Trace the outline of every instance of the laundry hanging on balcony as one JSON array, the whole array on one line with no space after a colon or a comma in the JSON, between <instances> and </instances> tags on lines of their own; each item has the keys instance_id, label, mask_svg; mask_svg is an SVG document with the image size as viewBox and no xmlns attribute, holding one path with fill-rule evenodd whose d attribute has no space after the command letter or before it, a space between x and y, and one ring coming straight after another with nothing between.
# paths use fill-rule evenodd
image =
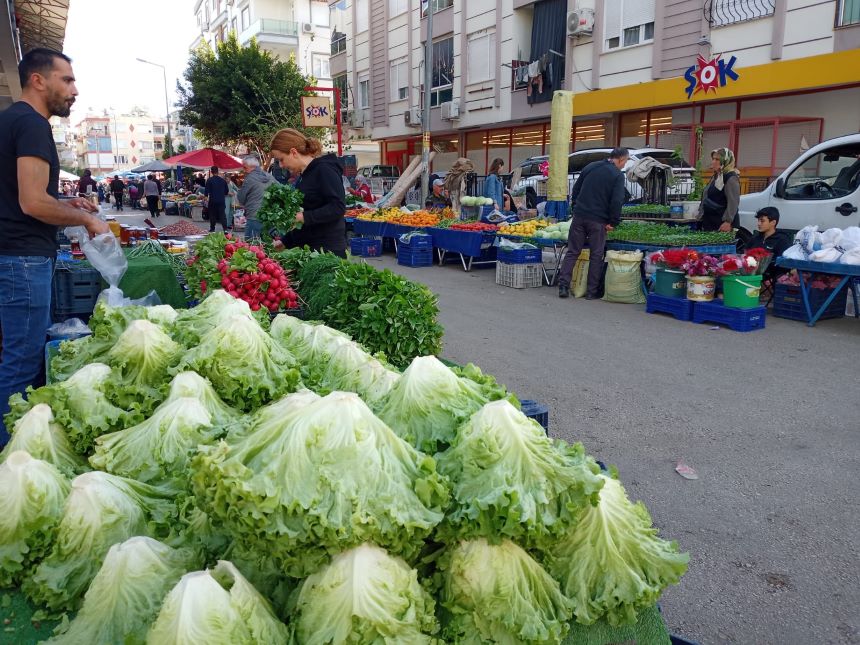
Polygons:
<instances>
[{"instance_id":1,"label":"laundry hanging on balcony","mask_svg":"<svg viewBox=\"0 0 860 645\"><path fill-rule=\"evenodd\" d=\"M564 54L566 50L566 22L567 0L543 0L534 4L531 44L532 59L527 68L527 100L530 104L551 101L554 91L563 87L564 69Z\"/></svg>"}]
</instances>

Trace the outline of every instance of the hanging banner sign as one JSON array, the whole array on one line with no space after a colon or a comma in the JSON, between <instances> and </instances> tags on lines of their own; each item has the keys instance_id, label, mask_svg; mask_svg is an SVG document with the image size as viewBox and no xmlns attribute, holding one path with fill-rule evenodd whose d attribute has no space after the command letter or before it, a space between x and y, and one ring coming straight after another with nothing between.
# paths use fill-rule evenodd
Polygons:
<instances>
[{"instance_id":1,"label":"hanging banner sign","mask_svg":"<svg viewBox=\"0 0 860 645\"><path fill-rule=\"evenodd\" d=\"M333 112L330 99L326 97L318 96L301 96L303 127L334 127Z\"/></svg>"},{"instance_id":2,"label":"hanging banner sign","mask_svg":"<svg viewBox=\"0 0 860 645\"><path fill-rule=\"evenodd\" d=\"M692 98L694 94L712 92L716 93L718 87L724 87L729 80L734 81L739 80L739 75L733 68L737 60L733 55L726 63L720 54L709 61L699 55L696 64L686 70L684 77L688 84L686 88L687 98Z\"/></svg>"}]
</instances>

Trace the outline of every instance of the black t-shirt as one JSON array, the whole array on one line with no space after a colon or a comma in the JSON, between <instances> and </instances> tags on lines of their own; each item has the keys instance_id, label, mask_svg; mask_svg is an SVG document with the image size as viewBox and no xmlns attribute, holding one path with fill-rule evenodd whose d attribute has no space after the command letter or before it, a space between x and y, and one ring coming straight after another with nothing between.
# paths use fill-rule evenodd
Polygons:
<instances>
[{"instance_id":1,"label":"black t-shirt","mask_svg":"<svg viewBox=\"0 0 860 645\"><path fill-rule=\"evenodd\" d=\"M36 157L47 162L50 167L48 185L44 188L51 197L58 198L60 165L49 122L27 103L18 101L0 114L0 255L25 256L29 255L54 257L57 249L56 226L42 222L24 213L19 202L17 159L23 157Z\"/></svg>"},{"instance_id":2,"label":"black t-shirt","mask_svg":"<svg viewBox=\"0 0 860 645\"><path fill-rule=\"evenodd\" d=\"M225 198L229 191L226 181L221 177L216 175L209 178L205 185L205 194L209 199L209 204L225 204L226 202Z\"/></svg>"}]
</instances>

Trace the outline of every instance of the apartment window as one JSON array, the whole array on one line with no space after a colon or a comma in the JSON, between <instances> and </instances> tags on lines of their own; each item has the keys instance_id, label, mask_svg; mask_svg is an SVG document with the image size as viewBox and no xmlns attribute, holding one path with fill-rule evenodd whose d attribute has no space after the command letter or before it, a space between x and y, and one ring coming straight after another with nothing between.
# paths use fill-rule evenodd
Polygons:
<instances>
[{"instance_id":1,"label":"apartment window","mask_svg":"<svg viewBox=\"0 0 860 645\"><path fill-rule=\"evenodd\" d=\"M322 27L329 27L329 22L330 11L327 0L320 1L318 0L311 1L311 20L313 24Z\"/></svg>"},{"instance_id":2,"label":"apartment window","mask_svg":"<svg viewBox=\"0 0 860 645\"><path fill-rule=\"evenodd\" d=\"M454 63L453 46L453 38L448 38L433 43L432 60L433 67L432 71L431 106L437 106L444 102L451 101L453 97Z\"/></svg>"},{"instance_id":3,"label":"apartment window","mask_svg":"<svg viewBox=\"0 0 860 645\"><path fill-rule=\"evenodd\" d=\"M408 96L408 87L409 83L408 64L406 58L391 62L390 69L391 95L391 101L405 100Z\"/></svg>"},{"instance_id":4,"label":"apartment window","mask_svg":"<svg viewBox=\"0 0 860 645\"><path fill-rule=\"evenodd\" d=\"M495 79L496 56L496 37L495 30L485 30L468 35L468 83L476 83Z\"/></svg>"},{"instance_id":5,"label":"apartment window","mask_svg":"<svg viewBox=\"0 0 860 645\"><path fill-rule=\"evenodd\" d=\"M840 0L838 15L838 26L843 26L860 23L860 0Z\"/></svg>"},{"instance_id":6,"label":"apartment window","mask_svg":"<svg viewBox=\"0 0 860 645\"><path fill-rule=\"evenodd\" d=\"M617 2L605 3L605 49L609 50L624 47L629 47L653 41L654 29L655 0L617 0Z\"/></svg>"},{"instance_id":7,"label":"apartment window","mask_svg":"<svg viewBox=\"0 0 860 645\"><path fill-rule=\"evenodd\" d=\"M114 163L117 164L126 164L128 163L128 159L127 155L114 155Z\"/></svg>"},{"instance_id":8,"label":"apartment window","mask_svg":"<svg viewBox=\"0 0 860 645\"><path fill-rule=\"evenodd\" d=\"M346 51L346 34L336 31L332 31L331 51L331 55L333 56Z\"/></svg>"},{"instance_id":9,"label":"apartment window","mask_svg":"<svg viewBox=\"0 0 860 645\"><path fill-rule=\"evenodd\" d=\"M163 142L159 141L155 141L154 144L154 150L157 151L163 151L164 147L164 146Z\"/></svg>"},{"instance_id":10,"label":"apartment window","mask_svg":"<svg viewBox=\"0 0 860 645\"><path fill-rule=\"evenodd\" d=\"M141 144L141 150L152 150L153 148L153 142L146 141L142 141Z\"/></svg>"},{"instance_id":11,"label":"apartment window","mask_svg":"<svg viewBox=\"0 0 860 645\"><path fill-rule=\"evenodd\" d=\"M362 109L368 108L370 105L370 82L368 78L359 79L358 107Z\"/></svg>"},{"instance_id":12,"label":"apartment window","mask_svg":"<svg viewBox=\"0 0 860 645\"><path fill-rule=\"evenodd\" d=\"M327 55L321 54L312 54L312 68L314 77L318 79L327 79L331 77L330 71L329 58Z\"/></svg>"},{"instance_id":13,"label":"apartment window","mask_svg":"<svg viewBox=\"0 0 860 645\"><path fill-rule=\"evenodd\" d=\"M237 17L236 19L235 17L231 19L231 30L234 34L238 34L238 26Z\"/></svg>"},{"instance_id":14,"label":"apartment window","mask_svg":"<svg viewBox=\"0 0 860 645\"><path fill-rule=\"evenodd\" d=\"M434 13L453 6L453 0L431 0ZM428 0L422 0L422 15L426 15L428 6Z\"/></svg>"},{"instance_id":15,"label":"apartment window","mask_svg":"<svg viewBox=\"0 0 860 645\"><path fill-rule=\"evenodd\" d=\"M154 125L153 128L153 134L158 135L164 135L165 131L165 126L159 125Z\"/></svg>"},{"instance_id":16,"label":"apartment window","mask_svg":"<svg viewBox=\"0 0 860 645\"><path fill-rule=\"evenodd\" d=\"M355 30L356 34L361 33L368 30L369 24L369 17L368 0L355 0L355 7L356 15Z\"/></svg>"},{"instance_id":17,"label":"apartment window","mask_svg":"<svg viewBox=\"0 0 860 645\"><path fill-rule=\"evenodd\" d=\"M347 110L349 105L348 96L348 85L346 74L333 78L333 87L340 89L340 94L341 110Z\"/></svg>"},{"instance_id":18,"label":"apartment window","mask_svg":"<svg viewBox=\"0 0 860 645\"><path fill-rule=\"evenodd\" d=\"M408 0L389 0L389 18L400 15L408 10Z\"/></svg>"},{"instance_id":19,"label":"apartment window","mask_svg":"<svg viewBox=\"0 0 860 645\"><path fill-rule=\"evenodd\" d=\"M241 11L240 18L241 16L241 26L243 30L247 29L250 24L250 11L249 7L244 7Z\"/></svg>"}]
</instances>

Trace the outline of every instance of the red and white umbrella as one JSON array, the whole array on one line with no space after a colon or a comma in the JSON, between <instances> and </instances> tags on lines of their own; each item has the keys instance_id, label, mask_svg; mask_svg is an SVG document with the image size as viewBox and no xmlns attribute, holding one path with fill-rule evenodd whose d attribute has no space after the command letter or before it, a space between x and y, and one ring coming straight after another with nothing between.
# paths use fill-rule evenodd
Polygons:
<instances>
[{"instance_id":1,"label":"red and white umbrella","mask_svg":"<svg viewBox=\"0 0 860 645\"><path fill-rule=\"evenodd\" d=\"M199 169L207 169L215 166L222 170L239 170L242 166L241 160L223 151L212 148L203 148L203 149L191 151L177 155L164 160L165 163L177 166L189 167Z\"/></svg>"}]
</instances>

